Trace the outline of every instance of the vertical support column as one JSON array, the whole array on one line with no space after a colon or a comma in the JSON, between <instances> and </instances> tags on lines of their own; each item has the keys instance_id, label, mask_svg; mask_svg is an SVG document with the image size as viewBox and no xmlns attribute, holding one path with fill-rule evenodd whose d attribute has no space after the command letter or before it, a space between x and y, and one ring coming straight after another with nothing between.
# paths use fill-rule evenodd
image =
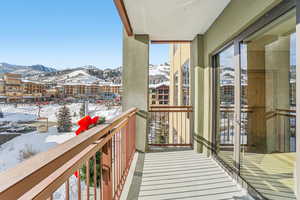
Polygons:
<instances>
[{"instance_id":1,"label":"vertical support column","mask_svg":"<svg viewBox=\"0 0 300 200\"><path fill-rule=\"evenodd\" d=\"M300 72L300 0L296 0L296 13L297 17L296 30L296 76L296 125L297 123L296 130L296 171L295 169L296 173L295 179L296 183L296 193L298 198L300 198L300 125L299 127L300 121Z\"/></svg>"},{"instance_id":2,"label":"vertical support column","mask_svg":"<svg viewBox=\"0 0 300 200\"><path fill-rule=\"evenodd\" d=\"M136 148L140 151L145 152L147 148L147 122L148 98L148 79L149 57L149 35L136 35L131 37L127 36L126 31L124 31L123 36L123 70L122 74L123 86L122 108L124 112L125 111L133 107L139 108L136 119Z\"/></svg>"},{"instance_id":3,"label":"vertical support column","mask_svg":"<svg viewBox=\"0 0 300 200\"><path fill-rule=\"evenodd\" d=\"M194 114L194 129L190 129L194 131L192 135L194 143L194 148L196 152L200 153L204 153L209 156L209 151L206 147L210 144L209 138L204 135L204 91L205 90L204 85L204 73L205 69L204 64L204 56L203 35L197 35L191 44L191 50L190 54L191 58L190 60L191 64L191 74L192 79L191 82L191 86L192 96L191 94L192 101L192 105L194 110L193 114ZM209 107L208 105L205 106Z\"/></svg>"},{"instance_id":4,"label":"vertical support column","mask_svg":"<svg viewBox=\"0 0 300 200\"><path fill-rule=\"evenodd\" d=\"M247 75L248 79L247 92L247 99L248 105L252 111L250 115L248 116L248 120L251 122L248 128L248 136L247 140L248 144L248 152L265 153L267 146L266 142L267 140L266 133L266 100L265 96L266 92L265 89L266 89L265 56L265 46L269 41L268 37L266 37L247 44Z\"/></svg>"},{"instance_id":5,"label":"vertical support column","mask_svg":"<svg viewBox=\"0 0 300 200\"><path fill-rule=\"evenodd\" d=\"M102 165L102 178L101 176L102 184L102 195L101 199L106 200L110 200L113 198L112 189L112 140L110 140L102 149L101 161Z\"/></svg>"},{"instance_id":6,"label":"vertical support column","mask_svg":"<svg viewBox=\"0 0 300 200\"><path fill-rule=\"evenodd\" d=\"M235 114L234 121L235 119L234 126L235 131L234 134L234 160L235 166L238 170L239 169L240 157L240 141L241 121L241 104L240 100L241 94L240 96L241 90L240 91L241 85L241 75L240 70L241 72L240 61L240 45L238 41L234 41L234 60L235 72L234 91L235 89L234 96L234 116Z\"/></svg>"},{"instance_id":7,"label":"vertical support column","mask_svg":"<svg viewBox=\"0 0 300 200\"><path fill-rule=\"evenodd\" d=\"M280 36L270 43L265 45L265 66L266 82L265 84L266 88L265 92L266 100L266 113L274 111L273 112L277 113L278 109L290 109L290 90L289 86L290 60L290 36ZM273 118L266 120L266 145L267 143L266 151L267 153L278 152L290 152L290 137L288 123L288 117L284 116L277 115Z\"/></svg>"}]
</instances>

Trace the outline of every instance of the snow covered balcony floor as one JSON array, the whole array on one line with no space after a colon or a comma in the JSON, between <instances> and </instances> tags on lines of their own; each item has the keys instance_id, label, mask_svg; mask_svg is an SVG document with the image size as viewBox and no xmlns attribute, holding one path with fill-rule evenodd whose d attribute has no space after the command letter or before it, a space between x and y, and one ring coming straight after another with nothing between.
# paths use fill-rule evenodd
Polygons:
<instances>
[{"instance_id":1,"label":"snow covered balcony floor","mask_svg":"<svg viewBox=\"0 0 300 200\"><path fill-rule=\"evenodd\" d=\"M195 153L193 150L175 150L177 151L153 152L139 155L141 161L137 163L134 177L127 198L123 198L130 200L136 199L141 200L172 200L176 199L193 200L198 199L205 200L212 199L210 200L239 199L248 200L252 199L245 190L240 187L215 161L200 154Z\"/></svg>"}]
</instances>

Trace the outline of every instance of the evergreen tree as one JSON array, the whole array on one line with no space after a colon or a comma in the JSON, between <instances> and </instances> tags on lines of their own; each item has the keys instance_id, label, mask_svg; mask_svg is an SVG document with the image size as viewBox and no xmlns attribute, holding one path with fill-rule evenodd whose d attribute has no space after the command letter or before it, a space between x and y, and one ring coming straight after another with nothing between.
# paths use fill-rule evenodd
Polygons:
<instances>
[{"instance_id":1,"label":"evergreen tree","mask_svg":"<svg viewBox=\"0 0 300 200\"><path fill-rule=\"evenodd\" d=\"M80 115L81 118L85 117L85 111L86 113L85 108L85 104L84 102L81 106L79 115Z\"/></svg>"},{"instance_id":2,"label":"evergreen tree","mask_svg":"<svg viewBox=\"0 0 300 200\"><path fill-rule=\"evenodd\" d=\"M57 129L58 127L58 132L70 132L72 127L71 116L70 111L68 107L64 105L65 106L63 106L59 109L58 118L58 125Z\"/></svg>"},{"instance_id":3,"label":"evergreen tree","mask_svg":"<svg viewBox=\"0 0 300 200\"><path fill-rule=\"evenodd\" d=\"M101 154L100 152L97 152L95 157L96 159L96 175L97 179L96 186L99 187L101 178L101 168L100 164ZM89 175L90 173L89 183L90 187L94 186L94 160L93 158L89 160ZM81 169L81 178L82 180L86 180L87 175L86 172L86 165L85 163Z\"/></svg>"}]
</instances>

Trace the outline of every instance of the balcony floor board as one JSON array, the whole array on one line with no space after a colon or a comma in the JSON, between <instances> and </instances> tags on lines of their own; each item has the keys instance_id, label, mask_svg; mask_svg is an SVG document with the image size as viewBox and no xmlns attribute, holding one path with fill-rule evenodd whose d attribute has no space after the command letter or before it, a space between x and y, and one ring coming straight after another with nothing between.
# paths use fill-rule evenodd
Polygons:
<instances>
[{"instance_id":1,"label":"balcony floor board","mask_svg":"<svg viewBox=\"0 0 300 200\"><path fill-rule=\"evenodd\" d=\"M141 185L140 184L139 194L137 199L142 200L157 200L186 199L210 199L217 200L232 199L253 200L240 186L235 183L217 163L211 159L209 159L202 155L196 153L192 150L186 150L184 151L180 151L154 152L145 154Z\"/></svg>"}]
</instances>

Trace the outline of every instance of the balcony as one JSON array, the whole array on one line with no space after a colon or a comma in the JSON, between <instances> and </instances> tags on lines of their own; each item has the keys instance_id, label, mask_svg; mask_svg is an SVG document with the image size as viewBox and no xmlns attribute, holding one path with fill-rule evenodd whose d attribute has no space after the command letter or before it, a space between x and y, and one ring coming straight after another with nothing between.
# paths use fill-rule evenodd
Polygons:
<instances>
[{"instance_id":1,"label":"balcony","mask_svg":"<svg viewBox=\"0 0 300 200\"><path fill-rule=\"evenodd\" d=\"M153 199L212 198L216 199L227 198L243 198L248 195L232 181L232 180L214 160L193 151L188 128L192 110L190 106L177 107L173 106L151 107L149 118L149 127L153 132L149 134L148 141L150 147L148 153L136 152L135 142L136 134L136 119L140 112L134 108L127 111L105 124L93 128L46 152L41 153L0 174L0 199L57 199L56 193L60 193L60 199L136 199ZM153 135L161 140L151 140Z\"/></svg>"},{"instance_id":2,"label":"balcony","mask_svg":"<svg viewBox=\"0 0 300 200\"><path fill-rule=\"evenodd\" d=\"M176 199L271 199L277 200L300 199L300 129L295 126L300 123L299 111L300 87L296 87L300 77L299 60L300 43L295 41L300 35L300 12L295 0L245 1L222 0L218 1L154 1L114 0L124 26L123 39L122 103L123 114L105 124L94 128L66 142L47 152L42 153L28 160L0 175L0 199L56 199L57 192L63 194L62 199L155 199L169 200ZM171 105L183 105L190 101L192 106L149 106L149 45L162 43L170 44L170 56L179 58L177 68L170 73L170 92L168 97ZM183 75L190 77L189 87ZM184 52L189 55L187 60L182 59ZM190 94L189 98L182 98L181 94ZM190 67L188 76L186 71L187 64ZM186 51L182 48L185 44L189 47Z\"/></svg>"}]
</instances>

